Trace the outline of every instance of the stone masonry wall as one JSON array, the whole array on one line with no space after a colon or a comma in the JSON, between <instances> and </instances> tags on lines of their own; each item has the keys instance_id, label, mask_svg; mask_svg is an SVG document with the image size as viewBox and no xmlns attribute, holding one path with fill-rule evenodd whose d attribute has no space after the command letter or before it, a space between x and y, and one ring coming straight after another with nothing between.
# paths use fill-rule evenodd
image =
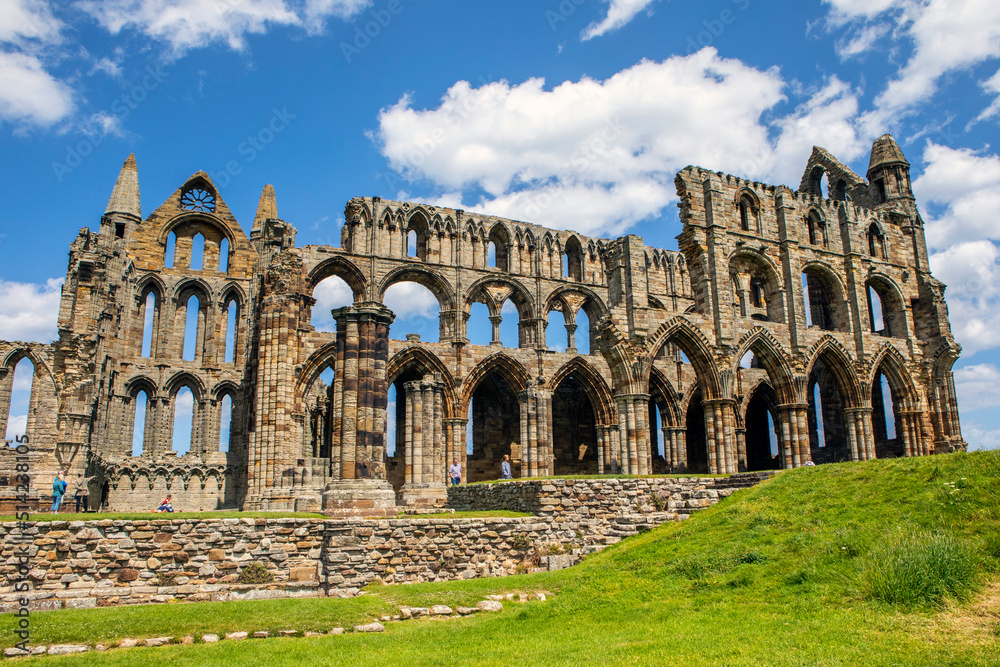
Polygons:
<instances>
[{"instance_id":1,"label":"stone masonry wall","mask_svg":"<svg viewBox=\"0 0 1000 667\"><path fill-rule=\"evenodd\" d=\"M542 516L576 516L580 518L594 518L603 520L609 517L641 513L641 506L650 506L654 494L663 500L662 510L683 515L712 504L731 493L730 478L636 478L630 479L524 480L515 483L507 482L448 487L449 507L459 510L506 510L527 512Z\"/></svg>"},{"instance_id":2,"label":"stone masonry wall","mask_svg":"<svg viewBox=\"0 0 1000 667\"><path fill-rule=\"evenodd\" d=\"M79 608L128 604L318 596L352 596L371 581L394 583L464 579L561 568L574 564L584 555L710 504L733 492L728 488L707 488L718 480L637 479L527 482L469 486L451 490L467 502L536 508L538 516L518 518L471 518L327 519L103 520L83 522L40 522L24 529L13 522L1 524L0 611L14 609L23 593L12 592L19 564L14 551L23 544L29 547L32 609ZM241 584L238 578L244 567L256 561L265 565L274 579L271 583ZM664 497L666 511L656 511L651 494Z\"/></svg>"}]
</instances>

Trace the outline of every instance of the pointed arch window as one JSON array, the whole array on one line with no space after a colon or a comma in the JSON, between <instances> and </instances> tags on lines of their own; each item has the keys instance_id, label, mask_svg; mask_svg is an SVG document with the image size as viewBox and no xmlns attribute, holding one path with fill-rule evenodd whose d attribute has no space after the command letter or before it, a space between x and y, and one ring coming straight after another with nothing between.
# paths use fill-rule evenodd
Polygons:
<instances>
[{"instance_id":1,"label":"pointed arch window","mask_svg":"<svg viewBox=\"0 0 1000 667\"><path fill-rule=\"evenodd\" d=\"M886 255L885 240L878 226L873 222L870 226L868 232L869 255L874 258L882 260L886 259Z\"/></svg>"},{"instance_id":2,"label":"pointed arch window","mask_svg":"<svg viewBox=\"0 0 1000 667\"><path fill-rule=\"evenodd\" d=\"M738 206L739 210L740 224L740 229L744 231L758 232L757 214L756 207L752 198L747 194L743 194L740 198Z\"/></svg>"},{"instance_id":3,"label":"pointed arch window","mask_svg":"<svg viewBox=\"0 0 1000 667\"><path fill-rule=\"evenodd\" d=\"M807 218L807 224L810 244L818 247L826 248L828 244L826 224L820 215L815 211L810 211Z\"/></svg>"}]
</instances>

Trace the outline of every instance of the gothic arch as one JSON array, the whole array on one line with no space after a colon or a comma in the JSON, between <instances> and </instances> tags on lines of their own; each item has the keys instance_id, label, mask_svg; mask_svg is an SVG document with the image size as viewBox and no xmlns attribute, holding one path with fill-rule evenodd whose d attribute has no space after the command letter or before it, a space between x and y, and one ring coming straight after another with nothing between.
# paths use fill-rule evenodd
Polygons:
<instances>
[{"instance_id":1,"label":"gothic arch","mask_svg":"<svg viewBox=\"0 0 1000 667\"><path fill-rule=\"evenodd\" d=\"M314 352L302 366L298 373L294 391L294 395L297 400L302 398L310 389L325 369L329 366L336 366L337 344L335 340L327 343Z\"/></svg>"},{"instance_id":2,"label":"gothic arch","mask_svg":"<svg viewBox=\"0 0 1000 667\"><path fill-rule=\"evenodd\" d=\"M805 377L807 382L818 359L822 358L823 362L830 370L838 383L838 387L846 403L846 407L857 407L862 405L860 382L854 363L846 349L835 339L831 336L827 335L815 344L807 355L808 362L805 369ZM799 402L805 403L806 395L800 395ZM803 394L808 391L808 386L801 386Z\"/></svg>"},{"instance_id":3,"label":"gothic arch","mask_svg":"<svg viewBox=\"0 0 1000 667\"><path fill-rule=\"evenodd\" d=\"M467 413L471 399L481 381L492 372L500 373L511 387L515 394L528 388L531 381L531 377L522 364L503 352L497 352L483 360L472 370L463 383L458 408L458 415L463 416Z\"/></svg>"},{"instance_id":4,"label":"gothic arch","mask_svg":"<svg viewBox=\"0 0 1000 667\"><path fill-rule=\"evenodd\" d=\"M315 289L318 284L327 278L333 276L339 277L349 286L353 293L355 302L362 301L367 285L367 281L360 269L351 261L339 256L335 256L325 260L312 269L308 276L308 284L311 289Z\"/></svg>"},{"instance_id":5,"label":"gothic arch","mask_svg":"<svg viewBox=\"0 0 1000 667\"><path fill-rule=\"evenodd\" d=\"M197 376L187 371L180 371L171 377L163 386L163 394L172 398L185 386L189 388L192 392L195 401L203 401L207 394L206 388L204 382Z\"/></svg>"},{"instance_id":6,"label":"gothic arch","mask_svg":"<svg viewBox=\"0 0 1000 667\"><path fill-rule=\"evenodd\" d=\"M555 391L563 380L572 375L581 385L589 398L594 409L598 425L605 426L617 424L617 407L611 391L603 377L585 360L581 357L576 357L565 364L555 373L548 383L548 389Z\"/></svg>"},{"instance_id":7,"label":"gothic arch","mask_svg":"<svg viewBox=\"0 0 1000 667\"><path fill-rule=\"evenodd\" d=\"M499 315L504 301L511 300L517 308L520 320L523 324L535 318L535 305L530 293L519 281L503 276L484 276L473 283L466 291L463 306L466 313L482 294L488 297L482 301L489 307L491 315ZM487 289L491 285L502 285L510 289L510 293L506 295L502 301L498 301Z\"/></svg>"},{"instance_id":8,"label":"gothic arch","mask_svg":"<svg viewBox=\"0 0 1000 667\"><path fill-rule=\"evenodd\" d=\"M234 382L230 380L224 380L215 385L210 395L215 399L221 401L227 394L235 401L240 394L239 386Z\"/></svg>"},{"instance_id":9,"label":"gothic arch","mask_svg":"<svg viewBox=\"0 0 1000 667\"><path fill-rule=\"evenodd\" d=\"M676 392L663 372L654 366L650 371L649 392L651 399L660 410L661 416L669 426L678 427L682 425L684 412L681 408L682 397Z\"/></svg>"},{"instance_id":10,"label":"gothic arch","mask_svg":"<svg viewBox=\"0 0 1000 667\"><path fill-rule=\"evenodd\" d=\"M400 375L410 369L417 369L422 376L431 373L441 374L444 385L443 400L444 418L459 416L455 412L456 400L454 379L444 363L435 355L420 347L412 346L406 348L392 357L389 361L386 368L386 386L392 386Z\"/></svg>"},{"instance_id":11,"label":"gothic arch","mask_svg":"<svg viewBox=\"0 0 1000 667\"><path fill-rule=\"evenodd\" d=\"M555 289L547 298L545 304L544 313L546 314L552 310L555 302L562 299L564 295L576 293L582 296L586 299L582 307L591 320L592 326L596 326L599 320L608 313L607 307L594 290L584 285L564 285Z\"/></svg>"},{"instance_id":12,"label":"gothic arch","mask_svg":"<svg viewBox=\"0 0 1000 667\"><path fill-rule=\"evenodd\" d=\"M151 400L159 395L155 382L151 379L145 376L140 375L132 378L127 381L125 385L126 394L133 400L139 392L143 391L147 394L147 398Z\"/></svg>"},{"instance_id":13,"label":"gothic arch","mask_svg":"<svg viewBox=\"0 0 1000 667\"><path fill-rule=\"evenodd\" d=\"M455 306L455 292L451 284L438 272L421 265L407 265L391 271L382 278L378 286L377 295L377 301L384 303L385 291L394 284L401 282L414 282L427 288L437 299L441 311L452 310Z\"/></svg>"},{"instance_id":14,"label":"gothic arch","mask_svg":"<svg viewBox=\"0 0 1000 667\"><path fill-rule=\"evenodd\" d=\"M735 346L736 352L730 366L733 373L738 371L740 361L747 351L751 351L760 358L762 364L768 375L772 387L781 403L792 403L796 401L796 393L794 381L794 374L788 362L790 355L770 332L762 327L756 326L746 333Z\"/></svg>"},{"instance_id":15,"label":"gothic arch","mask_svg":"<svg viewBox=\"0 0 1000 667\"><path fill-rule=\"evenodd\" d=\"M664 345L670 342L677 344L688 358L694 367L696 376L705 394L705 399L721 397L722 389L721 378L714 359L711 346L707 338L698 328L682 317L674 317L661 325L649 335L646 348L650 351L650 357L655 359Z\"/></svg>"},{"instance_id":16,"label":"gothic arch","mask_svg":"<svg viewBox=\"0 0 1000 667\"><path fill-rule=\"evenodd\" d=\"M198 277L188 277L176 284L173 290L173 299L178 302L185 301L193 294L203 301L200 305L202 309L207 308L213 296L213 291L210 285L204 280Z\"/></svg>"},{"instance_id":17,"label":"gothic arch","mask_svg":"<svg viewBox=\"0 0 1000 667\"><path fill-rule=\"evenodd\" d=\"M906 367L906 362L903 356L896 347L890 344L886 344L879 349L872 358L866 379L866 387L871 387L879 371L884 374L895 397L901 400L901 404L897 406L897 410L915 410L919 408L919 395L913 383L909 372Z\"/></svg>"}]
</instances>

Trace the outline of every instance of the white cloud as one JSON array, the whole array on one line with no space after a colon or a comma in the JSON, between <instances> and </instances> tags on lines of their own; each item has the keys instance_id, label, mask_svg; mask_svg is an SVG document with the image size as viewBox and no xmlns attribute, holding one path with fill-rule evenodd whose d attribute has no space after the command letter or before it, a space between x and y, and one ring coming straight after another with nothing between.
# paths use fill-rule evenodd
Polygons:
<instances>
[{"instance_id":1,"label":"white cloud","mask_svg":"<svg viewBox=\"0 0 1000 667\"><path fill-rule=\"evenodd\" d=\"M985 363L964 367L954 371L955 384L960 406L965 410L973 410L1000 406L1000 370L993 364Z\"/></svg>"},{"instance_id":2,"label":"white cloud","mask_svg":"<svg viewBox=\"0 0 1000 667\"><path fill-rule=\"evenodd\" d=\"M607 16L602 20L591 24L581 32L581 39L585 41L618 29L630 22L638 13L653 3L656 0L603 0L609 4Z\"/></svg>"},{"instance_id":3,"label":"white cloud","mask_svg":"<svg viewBox=\"0 0 1000 667\"><path fill-rule=\"evenodd\" d=\"M0 52L0 119L18 124L25 124L47 127L61 120L70 114L74 107L71 90L45 70L40 60L33 56L21 53L8 53Z\"/></svg>"},{"instance_id":4,"label":"white cloud","mask_svg":"<svg viewBox=\"0 0 1000 667\"><path fill-rule=\"evenodd\" d=\"M53 341L56 337L56 326L63 279L48 279L45 285L13 282L0 279L0 340L41 342L46 343Z\"/></svg>"},{"instance_id":5,"label":"white cloud","mask_svg":"<svg viewBox=\"0 0 1000 667\"><path fill-rule=\"evenodd\" d=\"M333 276L321 281L316 287L312 295L316 302L313 307L313 313L312 322L318 332L336 332L336 326L331 314L331 309L352 305L354 301L353 293L347 283L337 277Z\"/></svg>"},{"instance_id":6,"label":"white cloud","mask_svg":"<svg viewBox=\"0 0 1000 667\"><path fill-rule=\"evenodd\" d=\"M837 41L835 48L838 55L843 61L864 53L871 49L876 41L889 32L889 26L884 24L865 25L848 35L843 39Z\"/></svg>"},{"instance_id":7,"label":"white cloud","mask_svg":"<svg viewBox=\"0 0 1000 667\"><path fill-rule=\"evenodd\" d=\"M1000 429L988 429L984 428L977 422L974 421L962 424L962 433L964 438L969 445L969 450L981 450L1000 449Z\"/></svg>"},{"instance_id":8,"label":"white cloud","mask_svg":"<svg viewBox=\"0 0 1000 667\"><path fill-rule=\"evenodd\" d=\"M933 249L949 247L957 242L985 239L1000 240L1000 229L992 217L984 212L1000 210L1000 156L994 154L982 155L969 149L955 149L928 142L923 153L924 171L912 184L919 201L943 204L948 208L941 217L928 223L926 233L929 246Z\"/></svg>"},{"instance_id":9,"label":"white cloud","mask_svg":"<svg viewBox=\"0 0 1000 667\"><path fill-rule=\"evenodd\" d=\"M0 6L0 42L12 43L25 47L31 46L31 42L44 43L53 43L59 41L63 23L52 14L48 3L44 0L5 0Z\"/></svg>"},{"instance_id":10,"label":"white cloud","mask_svg":"<svg viewBox=\"0 0 1000 667\"><path fill-rule=\"evenodd\" d=\"M321 32L326 18L333 17L344 19L351 17L370 4L369 0L307 0L303 3L277 0L86 0L78 5L109 32L116 35L126 28L133 29L152 39L166 43L176 58L190 50L221 42L237 52L246 49L246 38L253 34L262 34L276 26L292 26L305 27L312 33Z\"/></svg>"},{"instance_id":11,"label":"white cloud","mask_svg":"<svg viewBox=\"0 0 1000 667\"><path fill-rule=\"evenodd\" d=\"M15 440L16 438L25 434L26 430L27 415L25 413L21 415L13 415L8 418L5 440Z\"/></svg>"},{"instance_id":12,"label":"white cloud","mask_svg":"<svg viewBox=\"0 0 1000 667\"><path fill-rule=\"evenodd\" d=\"M426 288L416 283L410 282L401 282L393 285L386 290L384 297L384 304L394 312L398 320L406 320L416 318L429 318L437 321L439 308L438 302L432 293Z\"/></svg>"},{"instance_id":13,"label":"white cloud","mask_svg":"<svg viewBox=\"0 0 1000 667\"><path fill-rule=\"evenodd\" d=\"M946 209L939 217L926 220L925 232L930 253L929 260L933 273L948 286L947 296L953 333L968 354L1000 346L1000 249L995 242L1000 240L1000 233L987 212L1000 209L1000 156L993 154L980 154L968 149L954 149L928 142L923 154L924 173L912 183L919 202L935 202Z\"/></svg>"},{"instance_id":14,"label":"white cloud","mask_svg":"<svg viewBox=\"0 0 1000 667\"><path fill-rule=\"evenodd\" d=\"M981 83L982 88L988 93L995 95L994 101L982 112L978 116L973 123L989 119L1000 114L1000 69L992 77Z\"/></svg>"},{"instance_id":15,"label":"white cloud","mask_svg":"<svg viewBox=\"0 0 1000 667\"><path fill-rule=\"evenodd\" d=\"M451 86L436 109L415 110L408 95L380 113L378 131L371 134L393 170L412 180L426 179L437 186L441 200L464 208L586 233L618 233L635 223L658 213L675 198L674 175L690 163L754 178L776 178L796 185L813 143L820 143L847 161L864 152L850 123L857 113L857 98L847 85L833 77L792 113L765 123L764 115L784 100L785 83L776 69L758 70L733 59L721 59L712 47L684 57L676 56L661 62L643 61L602 81L587 78L546 89L544 79L530 79L522 83L494 82L475 88L463 80ZM475 201L462 202L462 193L477 189L484 193Z\"/></svg>"},{"instance_id":16,"label":"white cloud","mask_svg":"<svg viewBox=\"0 0 1000 667\"><path fill-rule=\"evenodd\" d=\"M1000 3L992 0L825 0L832 8L828 24L832 30L847 25L857 30L856 37L843 47L855 55L872 46L876 40L870 29L891 20L897 24L896 37L908 39L913 43L912 54L875 100L875 108L866 114L863 120L869 134L873 136L889 126L905 113L934 93L942 75L1000 57Z\"/></svg>"},{"instance_id":17,"label":"white cloud","mask_svg":"<svg viewBox=\"0 0 1000 667\"><path fill-rule=\"evenodd\" d=\"M71 89L46 70L45 61L54 46L62 41L62 22L54 17L47 2L29 2L25 0L8 0L0 5L0 122L9 122L21 129L34 126L48 127L68 116L74 107Z\"/></svg>"}]
</instances>

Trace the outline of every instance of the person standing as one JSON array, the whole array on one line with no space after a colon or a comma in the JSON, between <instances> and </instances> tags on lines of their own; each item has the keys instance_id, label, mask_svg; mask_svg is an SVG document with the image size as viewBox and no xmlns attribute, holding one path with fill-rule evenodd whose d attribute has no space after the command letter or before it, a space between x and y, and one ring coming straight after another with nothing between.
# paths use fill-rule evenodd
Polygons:
<instances>
[{"instance_id":1,"label":"person standing","mask_svg":"<svg viewBox=\"0 0 1000 667\"><path fill-rule=\"evenodd\" d=\"M67 487L67 483L64 481L62 471L58 471L52 486L53 503L51 509L51 513L58 513L62 499Z\"/></svg>"},{"instance_id":2,"label":"person standing","mask_svg":"<svg viewBox=\"0 0 1000 667\"><path fill-rule=\"evenodd\" d=\"M501 465L501 479L512 479L512 475L511 466L509 459L509 455L504 455Z\"/></svg>"},{"instance_id":3,"label":"person standing","mask_svg":"<svg viewBox=\"0 0 1000 667\"><path fill-rule=\"evenodd\" d=\"M452 485L457 485L460 483L461 475L461 467L458 462L458 458L454 458L451 467L450 465L448 471L451 479Z\"/></svg>"},{"instance_id":4,"label":"person standing","mask_svg":"<svg viewBox=\"0 0 1000 667\"><path fill-rule=\"evenodd\" d=\"M81 504L83 508L83 512L87 512L89 508L89 483L95 477L85 477L81 472L74 482L75 488L74 492L75 508L76 513L80 513Z\"/></svg>"}]
</instances>

